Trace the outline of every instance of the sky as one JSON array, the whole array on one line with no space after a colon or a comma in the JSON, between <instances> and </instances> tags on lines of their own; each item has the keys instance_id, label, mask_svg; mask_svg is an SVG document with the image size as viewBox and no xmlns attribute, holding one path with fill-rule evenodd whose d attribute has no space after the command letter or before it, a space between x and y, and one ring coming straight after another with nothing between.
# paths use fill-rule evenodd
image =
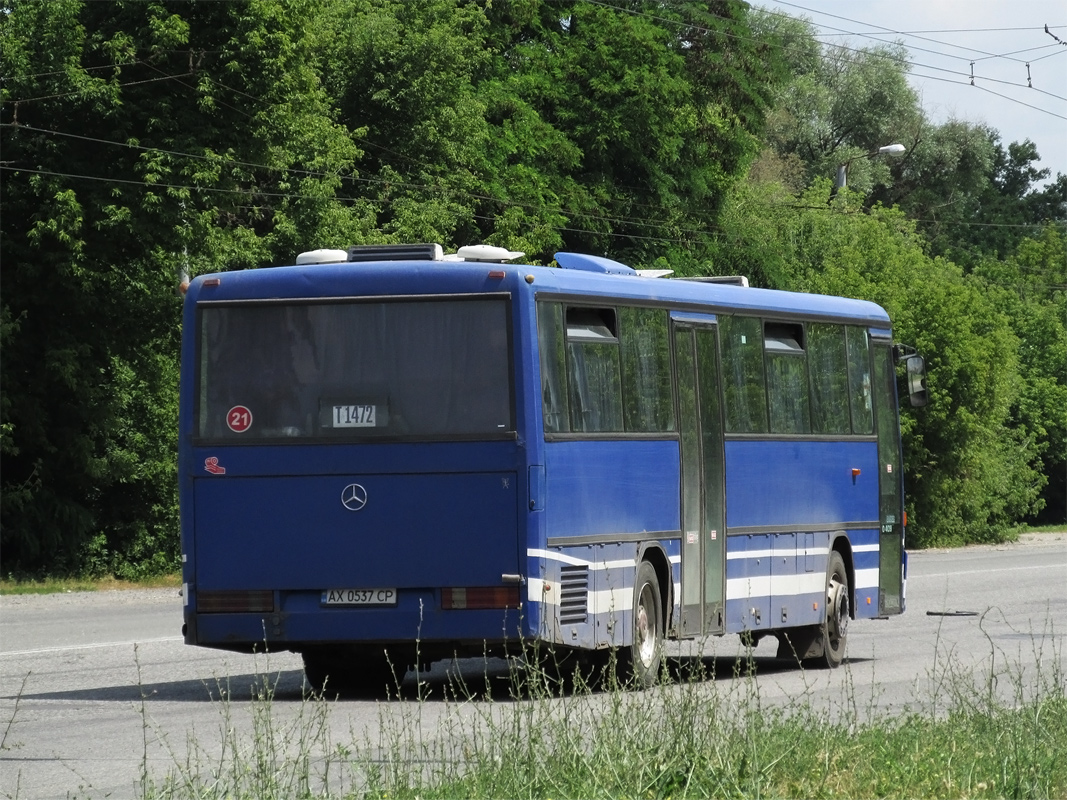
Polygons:
<instances>
[{"instance_id":1,"label":"sky","mask_svg":"<svg viewBox=\"0 0 1067 800\"><path fill-rule=\"evenodd\" d=\"M751 0L755 6L809 19L818 31L820 41L864 48L898 40L910 53L910 81L929 120L937 124L953 118L987 125L999 131L1003 145L1030 138L1041 156L1040 167L1049 169L1052 177L1067 172L1067 3L1062 0L798 0L794 3L777 0ZM1064 44L1045 32L1045 24Z\"/></svg>"}]
</instances>

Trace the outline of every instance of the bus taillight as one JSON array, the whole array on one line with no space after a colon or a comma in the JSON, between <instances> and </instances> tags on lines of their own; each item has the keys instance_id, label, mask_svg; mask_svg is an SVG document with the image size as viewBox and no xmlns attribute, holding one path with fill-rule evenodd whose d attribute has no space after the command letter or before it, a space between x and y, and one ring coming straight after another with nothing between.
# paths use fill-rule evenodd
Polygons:
<instances>
[{"instance_id":1,"label":"bus taillight","mask_svg":"<svg viewBox=\"0 0 1067 800\"><path fill-rule=\"evenodd\" d=\"M197 592L196 597L197 610L202 613L227 613L270 612L274 611L274 592L270 590L246 590L244 591L203 591Z\"/></svg>"},{"instance_id":2,"label":"bus taillight","mask_svg":"<svg viewBox=\"0 0 1067 800\"><path fill-rule=\"evenodd\" d=\"M508 586L506 587L459 587L442 589L442 608L447 610L476 609L518 608L520 604L519 586Z\"/></svg>"}]
</instances>

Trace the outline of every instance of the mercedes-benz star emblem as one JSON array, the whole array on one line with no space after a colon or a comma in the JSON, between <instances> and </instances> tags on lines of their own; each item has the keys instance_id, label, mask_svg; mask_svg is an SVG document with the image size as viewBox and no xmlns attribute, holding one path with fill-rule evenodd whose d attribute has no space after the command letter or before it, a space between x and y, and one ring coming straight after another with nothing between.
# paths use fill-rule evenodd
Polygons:
<instances>
[{"instance_id":1,"label":"mercedes-benz star emblem","mask_svg":"<svg viewBox=\"0 0 1067 800\"><path fill-rule=\"evenodd\" d=\"M345 487L341 494L341 501L343 506L350 511L359 511L363 509L368 501L367 492L364 487L359 484L353 483Z\"/></svg>"}]
</instances>

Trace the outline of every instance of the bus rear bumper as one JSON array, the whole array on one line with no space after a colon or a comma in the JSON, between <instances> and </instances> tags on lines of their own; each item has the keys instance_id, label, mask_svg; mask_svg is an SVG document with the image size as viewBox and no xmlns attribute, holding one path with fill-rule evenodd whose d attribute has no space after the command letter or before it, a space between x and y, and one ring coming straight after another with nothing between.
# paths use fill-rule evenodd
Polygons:
<instances>
[{"instance_id":1,"label":"bus rear bumper","mask_svg":"<svg viewBox=\"0 0 1067 800\"><path fill-rule=\"evenodd\" d=\"M496 649L520 645L524 638L522 609L457 610L423 609L421 615L394 608L325 608L316 611L261 613L190 613L186 625L186 642L201 646L245 652L293 650L298 652L310 647L333 644L359 645L400 644L434 648L446 643L476 654L486 647Z\"/></svg>"}]
</instances>

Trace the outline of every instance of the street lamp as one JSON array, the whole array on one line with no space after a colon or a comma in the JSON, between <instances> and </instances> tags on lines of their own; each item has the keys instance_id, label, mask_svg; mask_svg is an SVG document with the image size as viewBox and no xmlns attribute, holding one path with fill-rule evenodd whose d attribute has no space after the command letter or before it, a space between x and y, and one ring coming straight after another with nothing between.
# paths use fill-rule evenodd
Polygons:
<instances>
[{"instance_id":1,"label":"street lamp","mask_svg":"<svg viewBox=\"0 0 1067 800\"><path fill-rule=\"evenodd\" d=\"M852 161L862 158L872 158L881 155L887 155L898 157L906 151L905 145L895 143L881 147L872 152L855 156L847 160L838 166L833 195L836 195L837 191L846 186L846 182L847 170Z\"/></svg>"}]
</instances>

